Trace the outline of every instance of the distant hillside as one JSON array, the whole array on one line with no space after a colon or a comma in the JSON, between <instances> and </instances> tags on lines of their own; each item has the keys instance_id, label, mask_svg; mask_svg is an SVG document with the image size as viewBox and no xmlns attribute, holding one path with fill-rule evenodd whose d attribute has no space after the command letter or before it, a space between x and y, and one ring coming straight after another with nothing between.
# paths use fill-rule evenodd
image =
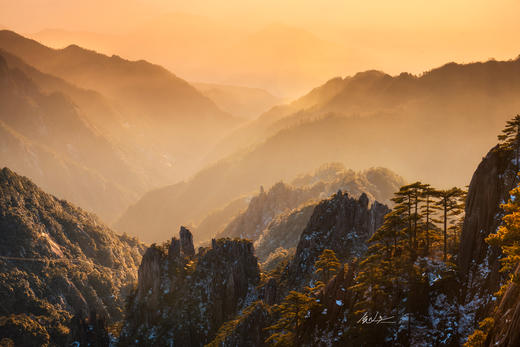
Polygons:
<instances>
[{"instance_id":1,"label":"distant hillside","mask_svg":"<svg viewBox=\"0 0 520 347\"><path fill-rule=\"evenodd\" d=\"M315 181L300 185L291 185L279 182L274 185L267 191L262 191L251 199L247 209L235 217L217 237L243 238L255 241L259 239L272 220L277 216L313 201L317 201L328 197L339 190L344 190L355 197L364 193L373 201L378 200L389 204L392 192L404 184L404 180L389 170L382 168L374 168L361 172L355 172L338 165L320 168L315 174ZM325 171L334 172L334 176L326 178L319 175ZM292 182L305 183L304 176ZM296 245L297 238L293 244Z\"/></svg>"},{"instance_id":2,"label":"distant hillside","mask_svg":"<svg viewBox=\"0 0 520 347\"><path fill-rule=\"evenodd\" d=\"M175 225L198 225L193 228L196 243L205 242L211 238L244 209L244 195L251 195L261 184L268 187L280 181L280 176L263 177L252 174L237 175L225 165L217 165L201 172L189 181L155 190L146 194L134 205L127 210L114 226L118 230L123 230L133 235L137 235L144 240L152 242L167 239ZM388 198L394 190L404 182L401 177L389 170L381 168L368 170L362 173L356 173L340 165L327 165L309 174L299 176L294 180L295 192L295 202L283 201L283 195L274 203L292 209L311 199L324 198L341 188L356 194L366 191L382 201ZM259 215L257 219L251 220L248 228L255 228L254 223L258 218L262 218L261 211L257 211ZM287 177L282 176L282 180L291 182L295 175ZM231 233L225 236L237 237L238 233ZM277 171L277 167L272 167L273 171ZM276 213L284 212L283 208ZM146 234L140 232L146 229ZM263 231L264 224L259 231Z\"/></svg>"},{"instance_id":3,"label":"distant hillside","mask_svg":"<svg viewBox=\"0 0 520 347\"><path fill-rule=\"evenodd\" d=\"M374 168L361 172L356 172L349 170L338 164L323 166L311 175L303 175L294 180L291 185L280 182L276 184L267 191L262 191L251 199L247 209L236 216L216 237L245 238L253 241L256 249L256 254L260 262L265 262L273 253L280 252L280 248L289 250L296 247L302 231L307 224L314 208L321 199L325 199L341 190L354 197L358 197L364 194L373 202L377 200L392 205L390 199L394 191L404 184L404 180L386 168Z\"/></svg>"},{"instance_id":4,"label":"distant hillside","mask_svg":"<svg viewBox=\"0 0 520 347\"><path fill-rule=\"evenodd\" d=\"M102 320L111 323L122 320L125 298L137 279L137 270L145 247L135 239L115 234L92 215L68 203L44 192L26 178L5 168L0 171L0 273L0 337L11 339L17 346L46 345L50 342L56 345L69 345L82 333L80 321L90 316L93 311ZM95 322L91 320L92 329L97 329Z\"/></svg>"},{"instance_id":5,"label":"distant hillside","mask_svg":"<svg viewBox=\"0 0 520 347\"><path fill-rule=\"evenodd\" d=\"M282 99L272 95L267 91L263 89L205 83L192 83L192 85L209 98L221 109L231 114L248 119L253 119L259 116L263 113L282 101Z\"/></svg>"},{"instance_id":6,"label":"distant hillside","mask_svg":"<svg viewBox=\"0 0 520 347\"><path fill-rule=\"evenodd\" d=\"M361 64L357 52L346 49L344 43L325 40L302 28L295 27L276 22L259 27L254 23L249 29L234 21L212 18L199 15L175 12L177 13L166 13L137 24L134 30L116 35L54 29L47 29L29 36L51 47L62 48L72 44L93 48L107 54L116 54L134 59L144 59L161 65L191 81L213 81L219 84L253 86L269 90L280 96L294 96L302 93L312 86L323 82L323 77L335 75L347 67L354 70Z\"/></svg>"},{"instance_id":7,"label":"distant hillside","mask_svg":"<svg viewBox=\"0 0 520 347\"><path fill-rule=\"evenodd\" d=\"M447 183L464 185L480 158L482 153L495 142L494 134L499 131L503 123L520 109L520 59L507 61L492 61L462 65L451 63L417 76L404 73L397 76L392 76L376 71L366 71L350 77L333 79L290 104L275 107L254 121L241 127L219 144L211 159L226 158L229 163L234 158L249 166L262 162L265 167L284 162L284 168L290 167L301 172L321 161L342 161L354 169L379 165L391 168L399 168L400 173L411 180L419 177L440 186ZM243 149L236 154L236 148Z\"/></svg>"},{"instance_id":8,"label":"distant hillside","mask_svg":"<svg viewBox=\"0 0 520 347\"><path fill-rule=\"evenodd\" d=\"M0 129L1 137L0 164L6 165L30 177L41 186L59 196L80 204L91 211L95 211L108 220L113 219L127 205L150 186L146 176L133 160L116 144L100 132L71 99L60 91L54 91L49 94L42 92L27 75L18 68L9 67L3 57L4 53L0 51ZM88 98L88 92L76 89L79 93ZM38 72L34 70L30 75L35 76ZM47 77L41 73L42 78Z\"/></svg>"},{"instance_id":9,"label":"distant hillside","mask_svg":"<svg viewBox=\"0 0 520 347\"><path fill-rule=\"evenodd\" d=\"M117 56L107 56L72 44L64 49L52 49L10 31L2 30L0 34L0 48L19 57L42 72L54 75L83 88L95 90L105 96L112 106L122 117L122 121L128 132L146 152L152 151L161 153L175 169L177 179L191 173L200 163L200 158L211 146L216 141L232 128L238 124L238 119L222 111L210 100L186 82L160 66L151 64L145 61L130 61Z\"/></svg>"}]
</instances>

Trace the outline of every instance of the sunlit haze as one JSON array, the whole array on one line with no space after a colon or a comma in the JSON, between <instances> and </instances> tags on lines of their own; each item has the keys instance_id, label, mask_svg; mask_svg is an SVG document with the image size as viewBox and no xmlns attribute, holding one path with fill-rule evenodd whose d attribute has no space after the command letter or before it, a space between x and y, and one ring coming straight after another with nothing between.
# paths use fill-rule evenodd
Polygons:
<instances>
[{"instance_id":1,"label":"sunlit haze","mask_svg":"<svg viewBox=\"0 0 520 347\"><path fill-rule=\"evenodd\" d=\"M520 182L520 0L0 0L0 346L220 346L224 347L311 346L413 346L520 347Z\"/></svg>"},{"instance_id":2,"label":"sunlit haze","mask_svg":"<svg viewBox=\"0 0 520 347\"><path fill-rule=\"evenodd\" d=\"M163 65L185 80L199 82L212 82L264 88L279 97L295 97L335 76L344 76L368 69L375 69L395 74L405 71L418 74L450 61L463 63L496 59L513 59L520 53L518 42L520 3L514 0L496 1L475 0L447 1L402 0L398 1L257 1L221 1L113 0L109 1L25 0L0 0L0 25L37 39L43 43L60 48L74 43L109 54L116 54L133 59L144 59Z\"/></svg>"}]
</instances>

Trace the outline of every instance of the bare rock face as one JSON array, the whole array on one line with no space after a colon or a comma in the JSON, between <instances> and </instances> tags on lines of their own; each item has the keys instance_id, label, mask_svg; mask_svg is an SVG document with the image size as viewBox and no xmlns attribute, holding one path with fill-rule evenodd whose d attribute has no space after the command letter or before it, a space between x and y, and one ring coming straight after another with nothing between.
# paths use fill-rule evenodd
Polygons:
<instances>
[{"instance_id":1,"label":"bare rock face","mask_svg":"<svg viewBox=\"0 0 520 347\"><path fill-rule=\"evenodd\" d=\"M168 252L168 257L173 261L180 258L181 252L181 244L179 239L175 237L173 237L170 244Z\"/></svg>"},{"instance_id":2,"label":"bare rock face","mask_svg":"<svg viewBox=\"0 0 520 347\"><path fill-rule=\"evenodd\" d=\"M513 162L513 153L501 150L496 146L489 151L477 168L471 180L466 201L465 216L458 254L458 262L461 285L462 312L459 330L460 336L468 336L476 327L476 323L491 315L496 302L494 295L503 281L500 271L500 264L498 260L501 254L501 250L490 246L485 242L486 237L497 230L501 223L503 212L500 205L508 200L510 191L517 183L515 166Z\"/></svg>"},{"instance_id":3,"label":"bare rock face","mask_svg":"<svg viewBox=\"0 0 520 347\"><path fill-rule=\"evenodd\" d=\"M192 234L188 229L183 226L181 226L180 231L180 240L181 250L184 255L190 257L195 255L195 251L193 242L193 238Z\"/></svg>"},{"instance_id":4,"label":"bare rock face","mask_svg":"<svg viewBox=\"0 0 520 347\"><path fill-rule=\"evenodd\" d=\"M153 244L145 253L138 271L138 276L139 280L138 283L137 296L138 300L143 300L146 296L150 295L149 302L153 307L156 307L158 303L160 283L161 266L163 255L162 250Z\"/></svg>"},{"instance_id":5,"label":"bare rock face","mask_svg":"<svg viewBox=\"0 0 520 347\"><path fill-rule=\"evenodd\" d=\"M259 269L251 242L244 240L232 240L226 239L212 240L212 247L200 248L197 254L189 256L193 249L191 233L185 228L180 229L180 240L173 238L170 245L150 247L143 258L143 262L139 270L139 282L137 291L130 303L126 322L121 335L121 343L131 345L202 346L212 341L222 324L235 317L239 311L252 302L247 300L258 296L255 289L259 279Z\"/></svg>"},{"instance_id":6,"label":"bare rock face","mask_svg":"<svg viewBox=\"0 0 520 347\"><path fill-rule=\"evenodd\" d=\"M511 161L511 157L506 152L500 151L495 146L486 156L479 165L472 178L469 188L466 203L465 217L461 239L458 259L461 275L466 276L471 272L473 267L487 260L496 263L496 255L488 260L488 247L484 239L490 234L495 232L501 222L502 212L500 205L508 200L510 190L514 187L516 174Z\"/></svg>"},{"instance_id":7,"label":"bare rock face","mask_svg":"<svg viewBox=\"0 0 520 347\"><path fill-rule=\"evenodd\" d=\"M346 193L340 191L330 199L322 201L315 209L309 221L300 238L295 255L289 266L289 282L296 285L303 285L305 281L309 280L316 260L324 249L332 249L336 254L339 260L343 262L348 262L355 257L362 257L367 249L367 241L383 223L384 215L390 211L385 205L375 202L370 207L368 198L364 193L358 199L352 198Z\"/></svg>"}]
</instances>

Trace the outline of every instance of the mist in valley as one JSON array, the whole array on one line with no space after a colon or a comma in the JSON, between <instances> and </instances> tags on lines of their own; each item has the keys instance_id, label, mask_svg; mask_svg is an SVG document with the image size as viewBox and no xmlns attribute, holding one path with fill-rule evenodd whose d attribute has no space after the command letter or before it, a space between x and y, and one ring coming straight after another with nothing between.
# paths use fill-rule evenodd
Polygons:
<instances>
[{"instance_id":1,"label":"mist in valley","mask_svg":"<svg viewBox=\"0 0 520 347\"><path fill-rule=\"evenodd\" d=\"M442 265L442 234L432 241L434 255L429 254L429 241L415 241L414 257L436 259L426 265L443 272L485 241L475 241L461 231L484 219L461 219L466 191L451 187L511 185L515 161L508 157L515 140L497 138L507 122L520 112L520 56L515 34L520 28L513 15L520 10L518 3L485 4L481 2L422 4L407 0L391 6L379 0L374 6L332 0L319 5L310 2L220 3L211 0L204 5L161 1L112 1L100 12L101 1L74 4L59 0L46 3L24 0L18 5L0 0L0 169L1 205L5 212L0 222L8 241L23 248L8 259L76 256L105 268L91 279L82 278L65 296L80 303L83 311L94 304L106 321L126 325L118 330L124 344L140 334L140 324L153 316L140 317L141 303L192 306L199 282L218 283L205 275L227 276L225 269L236 255L240 260L240 278L233 278L233 310L205 320L204 312L220 312L220 308L200 309L207 340L183 336L197 346L220 338L224 323L243 311L247 294L275 306L283 298L275 296L313 282L317 274L307 274L322 256L336 262L325 250L335 249L341 263L355 264L370 251L368 238L387 226L391 217L404 211L402 196L408 196L408 233L412 228L412 190L415 195L415 216L427 199L455 193L449 215L447 201L444 212L444 256ZM72 310L63 317L51 309L47 340L57 337L70 343L56 321L72 321ZM505 189L488 193L482 188L469 188L466 213L478 210L472 202L482 195L500 201ZM190 305L168 295L174 276ZM430 223L442 225L440 208L422 224L414 227L430 231ZM331 283L347 283L354 270L344 266ZM246 317L270 316L272 311L248 302L256 310L244 312ZM145 273L161 266L179 266L166 275ZM320 295L335 288L322 286L309 295ZM16 240L18 230L27 231L22 242ZM114 282L101 273L128 279ZM410 332L407 341L425 341ZM79 265L64 276L75 278ZM448 245L448 223L454 240ZM459 330L469 335L471 323ZM262 294L248 294L257 285ZM347 227L349 235L334 235ZM82 329L68 324L75 334ZM483 229L497 228L491 221ZM160 286L162 293L150 296ZM211 268L219 260L222 268Z\"/></svg>"}]
</instances>

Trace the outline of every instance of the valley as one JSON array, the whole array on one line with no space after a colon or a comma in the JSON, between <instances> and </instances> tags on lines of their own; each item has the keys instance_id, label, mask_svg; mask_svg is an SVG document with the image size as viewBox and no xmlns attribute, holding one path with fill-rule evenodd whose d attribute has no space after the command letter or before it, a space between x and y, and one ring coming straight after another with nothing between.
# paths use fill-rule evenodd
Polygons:
<instances>
[{"instance_id":1,"label":"valley","mask_svg":"<svg viewBox=\"0 0 520 347\"><path fill-rule=\"evenodd\" d=\"M422 3L405 0L395 3L311 2L178 2L127 0L78 2L26 0L0 3L0 64L0 347L36 346L51 347L183 346L190 347L411 346L520 347L520 63L516 40L518 3Z\"/></svg>"}]
</instances>

